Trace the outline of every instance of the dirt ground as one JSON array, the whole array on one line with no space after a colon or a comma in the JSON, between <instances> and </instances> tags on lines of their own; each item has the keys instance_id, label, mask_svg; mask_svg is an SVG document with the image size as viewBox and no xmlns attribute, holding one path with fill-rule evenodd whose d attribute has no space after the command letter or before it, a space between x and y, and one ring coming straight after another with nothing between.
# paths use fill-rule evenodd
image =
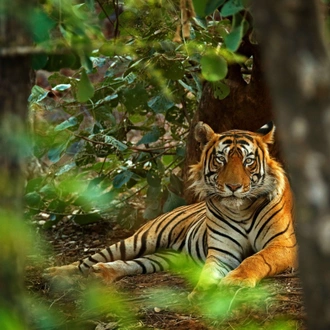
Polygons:
<instances>
[{"instance_id":1,"label":"dirt ground","mask_svg":"<svg viewBox=\"0 0 330 330\"><path fill-rule=\"evenodd\" d=\"M44 240L45 244L36 243L37 254L44 255L43 262L37 255L29 256L29 265L26 270L26 285L35 315L30 327L37 329L93 329L97 330L126 329L156 329L203 330L207 329L250 330L255 329L266 330L305 330L305 313L302 300L302 288L297 274L287 273L263 281L256 289L233 289L225 293L216 293L195 305L188 304L187 296L194 286L186 280L185 273L175 274L165 272L123 278L111 287L106 287L100 284L95 287L95 283L89 279L75 278L64 281L46 281L42 276L43 269L50 266L67 264L89 255L100 249L132 234L133 231L125 230L114 224L106 221L85 226L79 226L68 220L47 231L39 230L39 236Z\"/></svg>"}]
</instances>

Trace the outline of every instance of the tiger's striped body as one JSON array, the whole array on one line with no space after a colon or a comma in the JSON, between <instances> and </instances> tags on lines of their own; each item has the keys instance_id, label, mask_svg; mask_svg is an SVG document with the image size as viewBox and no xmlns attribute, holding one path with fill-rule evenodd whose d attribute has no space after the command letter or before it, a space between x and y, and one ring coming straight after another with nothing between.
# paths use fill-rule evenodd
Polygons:
<instances>
[{"instance_id":1,"label":"tiger's striped body","mask_svg":"<svg viewBox=\"0 0 330 330\"><path fill-rule=\"evenodd\" d=\"M180 207L149 222L139 229L132 237L121 241L78 263L48 269L49 275L94 272L108 282L112 282L124 276L143 273L150 273L168 269L171 263L171 255L181 252L191 257L194 262L203 266L199 281L191 296L199 292L219 283L234 285L253 286L264 277L273 275L295 266L296 256L296 242L292 214L292 198L289 183L280 165L269 156L267 144L272 143L274 128L270 128L265 134L234 130L221 134L215 134L208 125L200 123L196 128L196 138L204 147L200 162L192 167L191 176L195 190L204 201L196 204Z\"/></svg>"}]
</instances>

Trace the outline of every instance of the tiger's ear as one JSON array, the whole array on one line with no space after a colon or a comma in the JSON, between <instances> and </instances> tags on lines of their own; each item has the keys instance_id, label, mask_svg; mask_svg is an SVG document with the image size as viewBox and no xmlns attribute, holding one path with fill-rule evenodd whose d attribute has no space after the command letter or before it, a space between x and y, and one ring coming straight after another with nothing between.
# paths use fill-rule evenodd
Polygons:
<instances>
[{"instance_id":1,"label":"tiger's ear","mask_svg":"<svg viewBox=\"0 0 330 330\"><path fill-rule=\"evenodd\" d=\"M261 135L262 135L262 139L264 143L269 144L273 144L274 142L274 136L276 127L275 126L272 120L270 122L263 126L255 132L257 133Z\"/></svg>"},{"instance_id":2,"label":"tiger's ear","mask_svg":"<svg viewBox=\"0 0 330 330\"><path fill-rule=\"evenodd\" d=\"M202 122L198 122L196 126L195 127L195 138L201 145L203 147L211 140L215 133L214 132L210 126Z\"/></svg>"}]
</instances>

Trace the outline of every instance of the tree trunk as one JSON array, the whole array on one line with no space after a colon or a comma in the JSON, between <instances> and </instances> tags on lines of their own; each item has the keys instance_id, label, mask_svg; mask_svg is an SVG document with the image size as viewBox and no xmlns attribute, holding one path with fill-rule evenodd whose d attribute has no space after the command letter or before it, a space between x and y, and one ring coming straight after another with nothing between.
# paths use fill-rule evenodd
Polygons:
<instances>
[{"instance_id":1,"label":"tree trunk","mask_svg":"<svg viewBox=\"0 0 330 330\"><path fill-rule=\"evenodd\" d=\"M258 31L259 38L262 43L268 81L278 117L283 140L283 150L292 180L296 201L297 235L299 246L299 258L301 277L303 283L309 330L330 329L330 165L330 137L329 133L330 125L330 62L319 25L321 21L316 0L301 1L295 0L255 0L253 12Z\"/></svg>"},{"instance_id":2,"label":"tree trunk","mask_svg":"<svg viewBox=\"0 0 330 330\"><path fill-rule=\"evenodd\" d=\"M198 162L200 157L201 151L194 137L194 128L198 121L202 121L212 127L214 131L220 133L232 129L241 129L254 131L270 121L273 120L272 107L267 84L265 83L263 69L260 54L259 46L251 44L247 36L243 41L238 52L244 55L248 58L253 57L253 66L250 81L246 82L243 78L241 70L241 66L237 64L229 66L229 71L226 78L226 82L230 88L230 93L225 99L221 100L215 98L211 83L205 83L200 103L193 120L187 142L186 156L184 170L184 176L185 188L190 185L188 180L189 166ZM196 202L196 198L189 189L185 189L185 198L188 203ZM274 157L281 158L276 147L272 150Z\"/></svg>"},{"instance_id":3,"label":"tree trunk","mask_svg":"<svg viewBox=\"0 0 330 330\"><path fill-rule=\"evenodd\" d=\"M27 252L26 239L26 233L22 231L22 198L24 183L21 168L22 159L28 147L26 138L27 110L27 100L30 89L30 58L26 55L15 54L15 51L22 52L23 47L31 44L26 32L28 27L23 23L24 16L22 8L27 8L27 2L23 1L9 2L4 1L2 5L2 17L0 33L1 46L0 51L0 163L1 170L0 179L0 191L1 195L0 202L0 239L2 248L0 255L0 328L26 329L26 313L24 309L24 300L22 296L23 279L22 275L23 259ZM22 13L22 17L19 17L18 13Z\"/></svg>"}]
</instances>

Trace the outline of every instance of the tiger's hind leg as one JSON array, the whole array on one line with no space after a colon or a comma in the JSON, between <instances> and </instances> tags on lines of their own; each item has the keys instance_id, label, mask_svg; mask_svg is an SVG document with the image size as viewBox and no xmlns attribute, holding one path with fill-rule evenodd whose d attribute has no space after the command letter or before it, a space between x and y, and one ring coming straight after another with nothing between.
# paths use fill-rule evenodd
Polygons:
<instances>
[{"instance_id":1,"label":"tiger's hind leg","mask_svg":"<svg viewBox=\"0 0 330 330\"><path fill-rule=\"evenodd\" d=\"M90 275L93 277L102 279L103 282L107 284L112 283L120 279L125 276L141 274L153 273L166 270L170 268L175 262L179 252L168 250L157 253L128 261L118 260L111 262L104 263L102 262L96 264L90 267Z\"/></svg>"},{"instance_id":2,"label":"tiger's hind leg","mask_svg":"<svg viewBox=\"0 0 330 330\"><path fill-rule=\"evenodd\" d=\"M43 276L47 279L51 279L51 278L59 276L60 277L67 277L73 275L81 275L81 273L79 269L79 262L74 262L74 263L67 265L61 266L55 267L57 266L46 268L43 274Z\"/></svg>"}]
</instances>

